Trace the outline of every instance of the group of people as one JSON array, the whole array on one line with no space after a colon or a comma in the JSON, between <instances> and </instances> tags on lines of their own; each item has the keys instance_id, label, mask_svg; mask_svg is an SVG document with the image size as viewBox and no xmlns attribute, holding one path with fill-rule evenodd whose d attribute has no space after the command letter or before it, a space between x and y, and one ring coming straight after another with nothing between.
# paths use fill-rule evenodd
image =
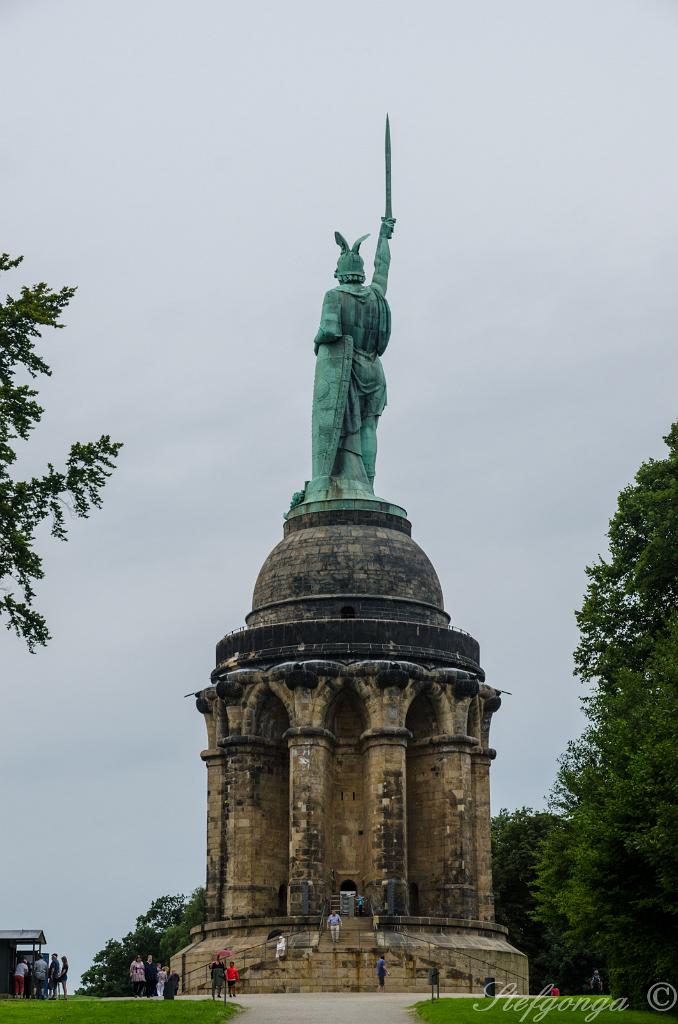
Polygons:
<instances>
[{"instance_id":1,"label":"group of people","mask_svg":"<svg viewBox=\"0 0 678 1024\"><path fill-rule=\"evenodd\" d=\"M216 954L215 959L210 965L210 970L212 986L212 999L221 998L221 994L224 987L224 981L228 987L224 994L224 998L232 997L235 998L237 994L236 987L240 980L239 974L232 959L227 966L219 954Z\"/></svg>"},{"instance_id":2,"label":"group of people","mask_svg":"<svg viewBox=\"0 0 678 1024\"><path fill-rule=\"evenodd\" d=\"M23 955L19 955L14 969L14 998L57 999L61 988L62 999L67 999L68 959L64 954L59 961L58 954L52 954L49 963L45 958L46 954L38 954L32 962Z\"/></svg>"},{"instance_id":3,"label":"group of people","mask_svg":"<svg viewBox=\"0 0 678 1024\"><path fill-rule=\"evenodd\" d=\"M167 999L174 999L178 990L180 978L177 972L155 961L150 953L145 962L138 953L130 965L129 972L135 998L150 998L157 997Z\"/></svg>"}]
</instances>

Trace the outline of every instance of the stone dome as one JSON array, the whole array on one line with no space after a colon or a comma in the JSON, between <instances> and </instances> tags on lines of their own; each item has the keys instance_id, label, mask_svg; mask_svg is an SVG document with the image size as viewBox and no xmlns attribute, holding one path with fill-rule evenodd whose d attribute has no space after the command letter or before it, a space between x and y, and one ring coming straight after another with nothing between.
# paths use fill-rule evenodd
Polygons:
<instances>
[{"instance_id":1,"label":"stone dome","mask_svg":"<svg viewBox=\"0 0 678 1024\"><path fill-rule=\"evenodd\" d=\"M328 510L306 514L285 523L285 536L269 555L263 565L254 588L252 611L246 619L249 627L312 619L343 618L402 620L445 626L450 620L444 609L441 586L433 565L425 553L411 538L411 525L406 519L385 512Z\"/></svg>"}]
</instances>

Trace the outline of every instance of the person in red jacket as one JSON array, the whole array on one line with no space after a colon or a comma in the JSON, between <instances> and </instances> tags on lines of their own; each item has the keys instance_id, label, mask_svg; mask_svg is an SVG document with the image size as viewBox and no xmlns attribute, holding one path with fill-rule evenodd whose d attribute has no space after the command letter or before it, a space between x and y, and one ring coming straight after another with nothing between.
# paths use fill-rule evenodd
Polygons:
<instances>
[{"instance_id":1,"label":"person in red jacket","mask_svg":"<svg viewBox=\"0 0 678 1024\"><path fill-rule=\"evenodd\" d=\"M228 991L228 997L236 997L236 983L239 983L240 979L239 974L236 968L233 960L231 960L227 969L226 970L226 975Z\"/></svg>"}]
</instances>

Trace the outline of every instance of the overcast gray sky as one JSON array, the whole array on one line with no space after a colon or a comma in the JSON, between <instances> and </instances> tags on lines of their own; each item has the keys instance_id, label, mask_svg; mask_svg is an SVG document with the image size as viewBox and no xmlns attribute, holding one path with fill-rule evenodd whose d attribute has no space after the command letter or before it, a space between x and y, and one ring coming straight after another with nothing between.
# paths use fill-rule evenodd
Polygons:
<instances>
[{"instance_id":1,"label":"overcast gray sky","mask_svg":"<svg viewBox=\"0 0 678 1024\"><path fill-rule=\"evenodd\" d=\"M2 249L26 256L22 271L5 276L2 292L36 280L79 285L64 329L43 341L55 376L40 385L46 415L20 467L28 473L60 460L71 442L109 433L126 444L101 512L73 525L68 545L40 537L48 575L37 591L55 640L32 657L12 634L1 631L3 832L0 870L1 926L45 928L51 950L68 953L76 976L110 936L121 936L155 896L201 885L204 876L205 786L203 721L183 694L207 684L217 639L244 621L259 565L281 535L283 510L309 472L313 340L323 293L333 282L336 228L351 238L373 231L363 250L370 261L383 207L383 118L392 114L395 233L389 295L395 325L385 363L390 401L381 423L377 491L410 511L414 536L434 560L454 622L478 637L489 683L512 692L494 721L493 807L542 806L561 751L581 726L571 655L586 566L605 548L605 530L617 496L644 458L663 455L662 438L676 414L678 230L677 179L678 6L669 0L433 0L348 3L139 0L0 1Z\"/></svg>"}]
</instances>

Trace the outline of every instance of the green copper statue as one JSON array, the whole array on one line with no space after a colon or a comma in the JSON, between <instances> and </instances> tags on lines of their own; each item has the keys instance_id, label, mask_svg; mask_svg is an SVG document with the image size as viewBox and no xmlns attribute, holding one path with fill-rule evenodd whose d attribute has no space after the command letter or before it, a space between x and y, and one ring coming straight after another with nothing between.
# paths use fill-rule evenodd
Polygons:
<instances>
[{"instance_id":1,"label":"green copper statue","mask_svg":"<svg viewBox=\"0 0 678 1024\"><path fill-rule=\"evenodd\" d=\"M363 498L372 499L377 449L377 424L386 404L386 384L381 358L388 344L391 327L391 316L386 296L390 256L389 240L392 236L395 223L391 208L390 128L386 120L386 209L379 233L372 282L366 286L364 264L359 249L367 235L362 236L350 247L342 235L335 231L335 239L341 250L335 274L340 284L324 296L320 326L315 339L316 362L312 419L312 477L303 494L294 497L306 501Z\"/></svg>"}]
</instances>

